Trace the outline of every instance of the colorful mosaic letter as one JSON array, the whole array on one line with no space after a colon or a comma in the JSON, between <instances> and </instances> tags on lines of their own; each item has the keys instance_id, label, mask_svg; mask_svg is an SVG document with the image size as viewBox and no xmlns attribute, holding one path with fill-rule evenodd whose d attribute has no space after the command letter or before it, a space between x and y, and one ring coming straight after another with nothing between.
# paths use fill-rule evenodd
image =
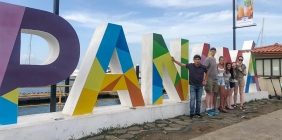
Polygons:
<instances>
[{"instance_id":1,"label":"colorful mosaic letter","mask_svg":"<svg viewBox=\"0 0 282 140\"><path fill-rule=\"evenodd\" d=\"M172 40L170 43L170 52L173 57L174 55L175 60L176 60L182 63L187 64L189 63L188 57L189 53L189 41L184 39L175 39L177 40ZM188 82L189 84L189 70L186 68L178 66L180 65L175 64L176 67L178 71L178 73L181 73L181 79L183 92L184 100L187 100L187 98L189 87Z\"/></svg>"},{"instance_id":2,"label":"colorful mosaic letter","mask_svg":"<svg viewBox=\"0 0 282 140\"><path fill-rule=\"evenodd\" d=\"M217 51L215 55L216 61L218 64L219 62L219 57L222 56L225 58L225 62L227 62L231 63L232 62L232 58L231 60L229 49L225 47L220 47L216 48Z\"/></svg>"},{"instance_id":3,"label":"colorful mosaic letter","mask_svg":"<svg viewBox=\"0 0 282 140\"><path fill-rule=\"evenodd\" d=\"M0 2L0 43L0 98L0 125L12 124L17 122L18 87L44 86L60 82L68 77L73 72L77 65L79 58L79 43L77 35L71 25L61 17L51 13L30 8ZM38 35L46 40L50 48L50 54L46 61L41 65L20 65L20 58L21 32Z\"/></svg>"},{"instance_id":4,"label":"colorful mosaic letter","mask_svg":"<svg viewBox=\"0 0 282 140\"><path fill-rule=\"evenodd\" d=\"M79 115L92 113L95 103L96 103L99 92L104 91L117 91L122 105L132 107L141 106L145 106L144 102L133 64L131 57L124 34L122 27L118 25L110 24L106 24L97 27L87 52L73 86L63 111L64 114L73 115ZM106 74L107 69L110 64L112 74Z\"/></svg>"},{"instance_id":5,"label":"colorful mosaic letter","mask_svg":"<svg viewBox=\"0 0 282 140\"><path fill-rule=\"evenodd\" d=\"M260 91L259 83L258 78L256 67L256 62L254 56L254 54L250 52L246 53L243 53L244 61L242 62L246 65L247 69L247 76L245 76L246 85L245 88L245 93ZM250 40L252 41L244 41L244 43L242 49L244 50L248 50L253 49L255 45L254 41Z\"/></svg>"},{"instance_id":6,"label":"colorful mosaic letter","mask_svg":"<svg viewBox=\"0 0 282 140\"><path fill-rule=\"evenodd\" d=\"M170 99L176 101L183 101L184 97L181 78L179 73L178 73L174 63L172 62L171 57L162 36L154 33L155 34L148 34L143 36L142 45L142 65L141 78L142 76L141 83L143 96L146 104L162 104L162 100L163 88L164 87Z\"/></svg>"},{"instance_id":7,"label":"colorful mosaic letter","mask_svg":"<svg viewBox=\"0 0 282 140\"><path fill-rule=\"evenodd\" d=\"M246 82L245 87L245 93L255 92L260 91L259 83L256 68L256 62L253 53L249 52L247 53L243 53L243 51L239 50L231 50L230 53L231 58L233 62L238 62L238 56L242 56L244 57L244 61L243 62L246 66L247 74L244 78ZM242 49L245 50L249 50L254 48L254 42L252 41L244 41L244 43Z\"/></svg>"},{"instance_id":8,"label":"colorful mosaic letter","mask_svg":"<svg viewBox=\"0 0 282 140\"><path fill-rule=\"evenodd\" d=\"M198 54L199 55L201 56L201 62L202 64L209 55L210 44L204 43L202 44L197 44L193 45L193 47L190 58L190 63L194 63L193 59L194 55Z\"/></svg>"}]
</instances>

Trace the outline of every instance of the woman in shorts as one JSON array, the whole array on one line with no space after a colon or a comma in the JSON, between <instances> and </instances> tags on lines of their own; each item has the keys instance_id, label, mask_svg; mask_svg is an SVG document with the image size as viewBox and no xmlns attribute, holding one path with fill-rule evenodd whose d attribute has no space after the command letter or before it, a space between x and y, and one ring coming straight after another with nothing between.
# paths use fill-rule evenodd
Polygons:
<instances>
[{"instance_id":1,"label":"woman in shorts","mask_svg":"<svg viewBox=\"0 0 282 140\"><path fill-rule=\"evenodd\" d=\"M237 64L238 63L234 62L232 64L231 75L232 73L231 78L232 79L231 82L230 86L231 88L231 92L232 94L234 90L234 103L233 107L236 108L237 106L237 101L238 87L237 72Z\"/></svg>"},{"instance_id":2,"label":"woman in shorts","mask_svg":"<svg viewBox=\"0 0 282 140\"><path fill-rule=\"evenodd\" d=\"M226 109L230 109L230 110L234 109L231 105L232 95L231 88L231 84L230 84L232 80L231 75L232 67L232 63L226 63L225 67L225 71L223 75L224 76L225 84L225 94L227 95L226 104Z\"/></svg>"},{"instance_id":3,"label":"woman in shorts","mask_svg":"<svg viewBox=\"0 0 282 140\"><path fill-rule=\"evenodd\" d=\"M243 107L244 101L244 93L243 89L244 91L245 81L244 76L246 76L246 67L244 63L243 65L243 56L239 56L238 59L237 66L236 70L237 68L237 77L239 89L240 99L240 109L242 110L245 108Z\"/></svg>"},{"instance_id":4,"label":"woman in shorts","mask_svg":"<svg viewBox=\"0 0 282 140\"><path fill-rule=\"evenodd\" d=\"M220 104L219 111L225 113L229 112L225 109L225 102L226 98L225 89L225 84L224 75L223 75L225 71L224 68L224 62L225 60L223 56L221 56L219 57L218 72L218 83L219 87L220 99Z\"/></svg>"}]
</instances>

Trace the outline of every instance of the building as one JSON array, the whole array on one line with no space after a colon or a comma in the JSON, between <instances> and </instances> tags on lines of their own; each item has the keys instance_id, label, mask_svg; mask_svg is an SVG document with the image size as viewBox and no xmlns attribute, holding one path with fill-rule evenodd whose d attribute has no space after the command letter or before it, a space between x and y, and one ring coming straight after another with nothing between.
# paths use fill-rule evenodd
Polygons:
<instances>
[{"instance_id":1,"label":"building","mask_svg":"<svg viewBox=\"0 0 282 140\"><path fill-rule=\"evenodd\" d=\"M280 84L278 79L279 77L280 81L282 82L282 45L277 43L273 44L275 45L272 45L260 47L255 48L251 50L243 50L246 52L253 52L256 60L256 64L257 72L259 79L259 84L262 91L264 90L269 92L273 96L275 92L274 90L271 82L270 77L273 78L272 81L277 94L282 96L282 83Z\"/></svg>"}]
</instances>

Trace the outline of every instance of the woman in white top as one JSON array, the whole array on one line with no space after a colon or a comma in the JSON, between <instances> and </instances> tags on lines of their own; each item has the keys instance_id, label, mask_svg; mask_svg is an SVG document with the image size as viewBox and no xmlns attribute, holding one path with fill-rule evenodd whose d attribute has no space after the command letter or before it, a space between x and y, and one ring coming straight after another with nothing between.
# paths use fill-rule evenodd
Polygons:
<instances>
[{"instance_id":1,"label":"woman in white top","mask_svg":"<svg viewBox=\"0 0 282 140\"><path fill-rule=\"evenodd\" d=\"M219 111L224 112L222 113L226 113L229 112L225 109L225 105L226 97L227 97L225 93L225 84L224 75L223 75L225 71L224 66L224 62L225 60L223 56L221 56L219 57L218 72L218 83L219 87L220 99L220 104Z\"/></svg>"}]
</instances>

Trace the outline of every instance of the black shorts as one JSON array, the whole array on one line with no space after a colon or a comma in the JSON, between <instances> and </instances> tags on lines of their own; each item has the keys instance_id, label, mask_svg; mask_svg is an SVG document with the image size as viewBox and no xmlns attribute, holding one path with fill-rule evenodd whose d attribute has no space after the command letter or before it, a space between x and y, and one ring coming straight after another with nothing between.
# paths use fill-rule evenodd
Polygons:
<instances>
[{"instance_id":1,"label":"black shorts","mask_svg":"<svg viewBox=\"0 0 282 140\"><path fill-rule=\"evenodd\" d=\"M234 83L230 82L230 88L234 88L235 86L235 81Z\"/></svg>"}]
</instances>

